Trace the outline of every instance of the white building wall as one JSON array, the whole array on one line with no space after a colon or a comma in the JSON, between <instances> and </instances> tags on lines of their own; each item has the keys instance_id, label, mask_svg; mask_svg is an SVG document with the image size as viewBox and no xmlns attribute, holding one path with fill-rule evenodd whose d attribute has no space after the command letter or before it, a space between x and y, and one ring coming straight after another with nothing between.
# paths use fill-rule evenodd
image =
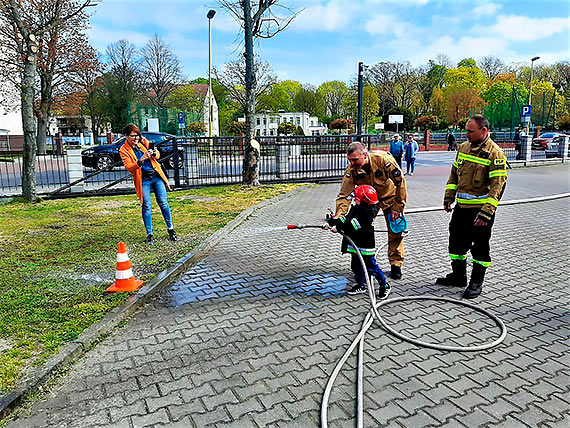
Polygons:
<instances>
[{"instance_id":1,"label":"white building wall","mask_svg":"<svg viewBox=\"0 0 570 428\"><path fill-rule=\"evenodd\" d=\"M292 123L296 126L300 126L306 136L317 135L324 135L327 131L327 126L319 122L317 116L309 116L309 114L305 112L280 112L278 113L268 112L258 113L254 114L255 135L264 136L278 136L277 129L280 124L286 122Z\"/></svg>"}]
</instances>

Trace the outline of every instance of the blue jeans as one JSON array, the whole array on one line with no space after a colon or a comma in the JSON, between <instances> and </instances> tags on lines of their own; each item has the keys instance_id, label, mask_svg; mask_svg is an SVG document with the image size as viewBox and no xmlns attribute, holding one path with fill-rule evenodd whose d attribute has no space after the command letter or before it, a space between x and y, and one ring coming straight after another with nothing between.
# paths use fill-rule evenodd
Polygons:
<instances>
[{"instance_id":1,"label":"blue jeans","mask_svg":"<svg viewBox=\"0 0 570 428\"><path fill-rule=\"evenodd\" d=\"M172 229L173 227L171 215L166 193L166 185L160 176L155 175L151 178L142 178L142 185L143 202L142 207L142 216L147 234L153 234L152 219L152 213L151 190L152 187L156 200L160 208L168 229Z\"/></svg>"},{"instance_id":2,"label":"blue jeans","mask_svg":"<svg viewBox=\"0 0 570 428\"><path fill-rule=\"evenodd\" d=\"M408 160L406 161L407 165L407 173L409 174L410 172L413 173L415 168L415 157L414 159Z\"/></svg>"},{"instance_id":3,"label":"blue jeans","mask_svg":"<svg viewBox=\"0 0 570 428\"><path fill-rule=\"evenodd\" d=\"M378 265L376 261L374 256L370 255L362 255L368 272L370 274L377 279L378 283L383 287L386 283L386 279L381 269ZM358 255L353 253L351 256L351 269L354 274L356 283L359 285L366 285L365 273L359 258Z\"/></svg>"}]
</instances>

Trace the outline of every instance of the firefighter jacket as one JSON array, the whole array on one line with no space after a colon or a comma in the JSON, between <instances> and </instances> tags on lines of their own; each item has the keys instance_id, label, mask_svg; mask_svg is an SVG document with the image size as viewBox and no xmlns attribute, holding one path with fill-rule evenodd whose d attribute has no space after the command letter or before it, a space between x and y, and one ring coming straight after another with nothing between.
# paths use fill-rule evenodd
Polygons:
<instances>
[{"instance_id":1,"label":"firefighter jacket","mask_svg":"<svg viewBox=\"0 0 570 428\"><path fill-rule=\"evenodd\" d=\"M358 204L352 203L347 214L337 218L333 218L328 222L332 226L336 226L338 230L342 232L347 236L351 238L357 247L357 249L351 244L343 237L341 248L341 252L357 253L357 250L363 255L375 256L375 239L373 222L377 211L374 206L364 203Z\"/></svg>"},{"instance_id":2,"label":"firefighter jacket","mask_svg":"<svg viewBox=\"0 0 570 428\"><path fill-rule=\"evenodd\" d=\"M487 221L491 219L502 196L507 179L506 162L506 156L500 148L488 137L477 146L467 142L460 145L445 189L444 202L451 203L455 201L463 208L480 208L478 216Z\"/></svg>"},{"instance_id":3,"label":"firefighter jacket","mask_svg":"<svg viewBox=\"0 0 570 428\"><path fill-rule=\"evenodd\" d=\"M358 185L370 185L374 187L378 194L379 200L379 204L375 206L375 211L390 209L400 212L404 211L407 195L406 183L401 170L395 161L392 155L385 152L378 153L368 153L369 159L369 164L363 169L357 169L349 165L344 174L340 191L336 200L336 208L335 217L339 217L348 212L350 202L346 199Z\"/></svg>"}]
</instances>

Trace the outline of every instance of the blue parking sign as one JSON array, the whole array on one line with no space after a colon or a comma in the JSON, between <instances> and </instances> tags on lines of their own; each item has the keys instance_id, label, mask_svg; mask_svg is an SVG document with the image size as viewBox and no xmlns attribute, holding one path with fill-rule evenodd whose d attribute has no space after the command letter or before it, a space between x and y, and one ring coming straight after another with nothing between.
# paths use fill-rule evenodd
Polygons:
<instances>
[{"instance_id":1,"label":"blue parking sign","mask_svg":"<svg viewBox=\"0 0 570 428\"><path fill-rule=\"evenodd\" d=\"M179 124L184 124L185 122L185 113L183 112L179 112L178 115L178 120Z\"/></svg>"},{"instance_id":2,"label":"blue parking sign","mask_svg":"<svg viewBox=\"0 0 570 428\"><path fill-rule=\"evenodd\" d=\"M530 105L523 105L521 108L521 117L529 117L531 116L532 106Z\"/></svg>"}]
</instances>

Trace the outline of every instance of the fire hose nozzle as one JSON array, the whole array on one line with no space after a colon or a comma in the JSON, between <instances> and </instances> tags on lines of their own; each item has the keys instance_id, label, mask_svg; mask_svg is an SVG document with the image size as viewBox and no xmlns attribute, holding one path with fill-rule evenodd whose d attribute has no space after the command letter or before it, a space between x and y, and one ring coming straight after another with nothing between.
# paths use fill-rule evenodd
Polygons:
<instances>
[{"instance_id":1,"label":"fire hose nozzle","mask_svg":"<svg viewBox=\"0 0 570 428\"><path fill-rule=\"evenodd\" d=\"M287 229L302 229L306 226L303 224L299 224L297 225L289 225L288 224Z\"/></svg>"}]
</instances>

